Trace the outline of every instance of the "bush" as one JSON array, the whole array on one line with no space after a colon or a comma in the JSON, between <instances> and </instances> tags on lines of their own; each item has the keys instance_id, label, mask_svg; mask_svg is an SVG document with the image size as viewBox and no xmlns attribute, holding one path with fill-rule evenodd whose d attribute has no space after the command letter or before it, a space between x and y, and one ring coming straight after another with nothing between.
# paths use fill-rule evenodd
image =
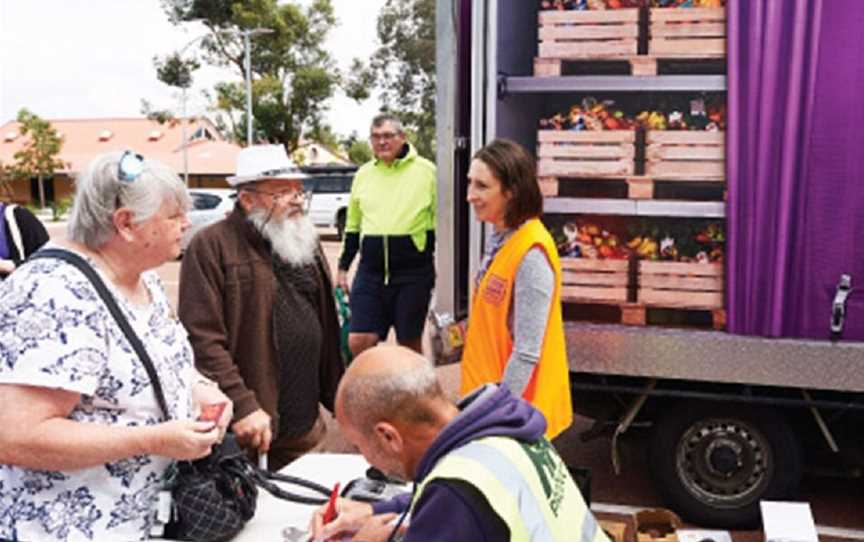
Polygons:
<instances>
[{"instance_id":1,"label":"bush","mask_svg":"<svg viewBox=\"0 0 864 542\"><path fill-rule=\"evenodd\" d=\"M51 206L52 216L52 220L56 222L61 220L66 213L72 205L72 197L68 197L62 199L58 201L52 202Z\"/></svg>"}]
</instances>

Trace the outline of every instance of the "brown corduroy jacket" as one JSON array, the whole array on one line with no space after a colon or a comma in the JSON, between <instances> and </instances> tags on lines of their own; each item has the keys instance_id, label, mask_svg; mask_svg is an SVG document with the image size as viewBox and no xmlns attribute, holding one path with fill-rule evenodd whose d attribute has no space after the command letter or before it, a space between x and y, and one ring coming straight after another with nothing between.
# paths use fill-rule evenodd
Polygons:
<instances>
[{"instance_id":1,"label":"brown corduroy jacket","mask_svg":"<svg viewBox=\"0 0 864 542\"><path fill-rule=\"evenodd\" d=\"M238 420L261 408L273 418L273 427L278 427L279 357L272 333L273 303L279 287L272 267L270 245L246 218L239 203L227 218L202 230L193 238L183 258L180 277L179 316L187 330L194 350L196 367L206 376L215 380L234 404L234 421ZM339 342L339 329L330 274L323 252L319 246L316 261L324 283L319 304L322 309L319 315L323 330L320 366L320 402L332 412L338 383L344 371Z\"/></svg>"}]
</instances>

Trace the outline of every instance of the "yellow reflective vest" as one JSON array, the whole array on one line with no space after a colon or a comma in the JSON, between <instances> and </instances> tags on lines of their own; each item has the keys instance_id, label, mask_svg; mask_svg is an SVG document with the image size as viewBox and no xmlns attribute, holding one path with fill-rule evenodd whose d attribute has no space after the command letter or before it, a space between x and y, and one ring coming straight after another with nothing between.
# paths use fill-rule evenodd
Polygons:
<instances>
[{"instance_id":1,"label":"yellow reflective vest","mask_svg":"<svg viewBox=\"0 0 864 542\"><path fill-rule=\"evenodd\" d=\"M461 364L461 380L460 393L463 397L481 385L500 382L513 349L513 340L508 324L508 314L512 305L513 287L518 268L526 253L534 246L539 246L545 251L555 274L555 286L540 357L522 397L543 413L547 422L546 437L551 440L572 424L572 408L568 366L564 336L561 303L561 265L555 244L545 227L539 219L533 219L524 223L504 244L496 254L473 297Z\"/></svg>"},{"instance_id":2,"label":"yellow reflective vest","mask_svg":"<svg viewBox=\"0 0 864 542\"><path fill-rule=\"evenodd\" d=\"M499 437L484 437L453 450L439 460L430 472L418 486L411 504L412 509L421 498L425 487L436 479L462 480L481 492L493 510L508 527L511 542L610 542L587 506L563 462L548 440L544 438L532 443L521 442L511 438Z\"/></svg>"}]
</instances>

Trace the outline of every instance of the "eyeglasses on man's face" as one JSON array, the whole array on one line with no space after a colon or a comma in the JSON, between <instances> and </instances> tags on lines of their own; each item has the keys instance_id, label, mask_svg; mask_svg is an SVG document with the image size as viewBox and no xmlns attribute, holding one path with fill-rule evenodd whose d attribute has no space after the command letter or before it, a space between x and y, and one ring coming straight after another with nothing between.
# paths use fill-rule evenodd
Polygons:
<instances>
[{"instance_id":1,"label":"eyeglasses on man's face","mask_svg":"<svg viewBox=\"0 0 864 542\"><path fill-rule=\"evenodd\" d=\"M400 133L394 132L384 132L376 133L374 132L370 134L369 139L374 142L379 141L390 141L394 139L400 135Z\"/></svg>"},{"instance_id":2,"label":"eyeglasses on man's face","mask_svg":"<svg viewBox=\"0 0 864 542\"><path fill-rule=\"evenodd\" d=\"M267 195L276 200L287 199L296 199L294 198L304 199L308 196L305 190L301 188L290 188L279 191L270 191L254 188L249 188L248 191L255 193Z\"/></svg>"},{"instance_id":3,"label":"eyeglasses on man's face","mask_svg":"<svg viewBox=\"0 0 864 542\"><path fill-rule=\"evenodd\" d=\"M143 172L145 168L144 157L141 155L129 150L125 150L118 163L118 170L117 177L120 182L130 183L136 180Z\"/></svg>"}]
</instances>

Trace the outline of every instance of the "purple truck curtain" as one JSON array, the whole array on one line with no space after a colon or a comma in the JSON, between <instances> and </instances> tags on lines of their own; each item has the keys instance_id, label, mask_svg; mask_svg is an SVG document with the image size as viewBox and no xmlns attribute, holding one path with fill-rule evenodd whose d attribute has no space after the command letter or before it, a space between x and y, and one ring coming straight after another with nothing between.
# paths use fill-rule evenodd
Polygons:
<instances>
[{"instance_id":1,"label":"purple truck curtain","mask_svg":"<svg viewBox=\"0 0 864 542\"><path fill-rule=\"evenodd\" d=\"M854 291L849 301L844 339L864 341L864 182L864 1L854 0L728 0L729 128L727 136L728 217L727 291L728 329L730 333L774 337L828 338L832 298L841 273L852 274Z\"/></svg>"}]
</instances>

